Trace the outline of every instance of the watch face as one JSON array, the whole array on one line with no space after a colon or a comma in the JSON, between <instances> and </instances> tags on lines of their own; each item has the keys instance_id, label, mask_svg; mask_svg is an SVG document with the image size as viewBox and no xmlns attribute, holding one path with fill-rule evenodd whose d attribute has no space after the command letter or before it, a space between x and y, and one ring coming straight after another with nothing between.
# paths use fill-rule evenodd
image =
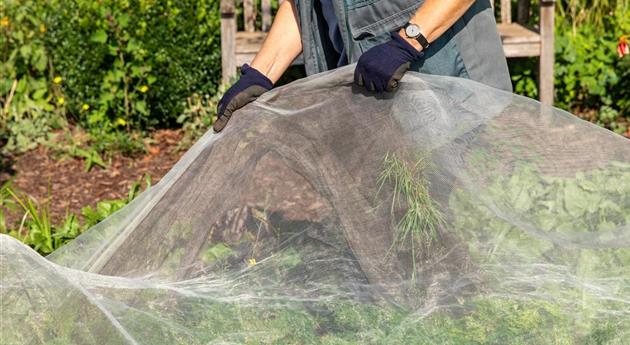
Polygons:
<instances>
[{"instance_id":1,"label":"watch face","mask_svg":"<svg viewBox=\"0 0 630 345\"><path fill-rule=\"evenodd\" d=\"M414 24L409 24L405 29L405 31L406 35L410 38L414 38L420 35L421 34L419 26Z\"/></svg>"}]
</instances>

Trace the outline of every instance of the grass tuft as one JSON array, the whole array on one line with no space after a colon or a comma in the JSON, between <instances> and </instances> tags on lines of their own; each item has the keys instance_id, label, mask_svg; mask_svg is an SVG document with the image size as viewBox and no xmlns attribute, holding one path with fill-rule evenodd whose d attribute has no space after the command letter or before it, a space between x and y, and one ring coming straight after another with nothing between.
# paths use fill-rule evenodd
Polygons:
<instances>
[{"instance_id":1,"label":"grass tuft","mask_svg":"<svg viewBox=\"0 0 630 345\"><path fill-rule=\"evenodd\" d=\"M431 166L427 156L421 156L415 160L415 163L410 163L406 160L399 158L396 154L388 153L383 160L383 170L378 179L378 192L387 184L393 185L391 208L391 216L395 219L396 208L404 208L405 212L397 223L395 234L390 251L394 249L398 251L411 250L414 275L415 273L415 262L417 255L431 247L439 238L438 230L444 223L444 218L436 203L432 199L429 192L429 183L425 175Z\"/></svg>"}]
</instances>

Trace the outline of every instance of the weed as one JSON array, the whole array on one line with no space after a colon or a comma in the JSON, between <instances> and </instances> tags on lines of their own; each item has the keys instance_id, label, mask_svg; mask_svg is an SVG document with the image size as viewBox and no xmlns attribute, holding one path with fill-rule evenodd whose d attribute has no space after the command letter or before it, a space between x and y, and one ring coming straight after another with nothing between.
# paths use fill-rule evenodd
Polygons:
<instances>
[{"instance_id":1,"label":"weed","mask_svg":"<svg viewBox=\"0 0 630 345\"><path fill-rule=\"evenodd\" d=\"M398 222L392 247L400 251L410 247L413 264L413 271L415 274L415 260L418 250L427 250L439 237L438 229L444 224L444 218L436 203L432 199L429 192L429 183L426 177L426 173L431 163L426 156L420 156L415 163L409 163L393 154L388 153L383 161L383 170L378 178L379 193L386 183L393 184L393 189L391 205L391 215L395 218L396 209L404 206L405 212Z\"/></svg>"}]
</instances>

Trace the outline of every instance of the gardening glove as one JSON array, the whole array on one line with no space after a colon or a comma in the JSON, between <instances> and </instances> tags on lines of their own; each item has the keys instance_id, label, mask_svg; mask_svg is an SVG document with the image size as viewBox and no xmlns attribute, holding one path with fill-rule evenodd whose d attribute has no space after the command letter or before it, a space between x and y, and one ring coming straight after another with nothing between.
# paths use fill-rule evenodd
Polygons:
<instances>
[{"instance_id":1,"label":"gardening glove","mask_svg":"<svg viewBox=\"0 0 630 345\"><path fill-rule=\"evenodd\" d=\"M390 41L376 46L365 52L359 59L355 70L354 79L356 84L369 90L380 93L384 91L393 91L398 87L398 83L406 71L408 71L412 62L423 57L424 53L419 51L404 39L400 36L398 32L392 32Z\"/></svg>"},{"instance_id":2,"label":"gardening glove","mask_svg":"<svg viewBox=\"0 0 630 345\"><path fill-rule=\"evenodd\" d=\"M217 109L217 119L213 126L214 131L217 133L224 129L234 112L256 99L261 95L273 87L273 83L267 77L251 66L244 64L241 68L241 78L232 86L228 90L219 101Z\"/></svg>"}]
</instances>

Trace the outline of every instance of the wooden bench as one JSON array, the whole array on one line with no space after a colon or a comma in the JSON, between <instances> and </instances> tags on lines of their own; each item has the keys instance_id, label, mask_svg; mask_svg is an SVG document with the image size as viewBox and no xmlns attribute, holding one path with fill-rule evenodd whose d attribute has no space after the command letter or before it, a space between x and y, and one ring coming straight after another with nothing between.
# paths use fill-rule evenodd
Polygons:
<instances>
[{"instance_id":1,"label":"wooden bench","mask_svg":"<svg viewBox=\"0 0 630 345\"><path fill-rule=\"evenodd\" d=\"M554 29L554 18L555 0L540 0L540 22L537 29L529 28L525 25L529 18L530 6L530 0L518 0L517 21L512 21L512 13L511 0L498 0L500 9L500 20L497 25L502 41L506 57L539 57L539 93L540 101L547 104L553 104L553 99ZM221 33L223 82L228 82L237 74L237 67L245 63L250 63L259 50L272 22L271 0L260 0L260 9L256 8L254 0L221 0ZM243 24L244 30L237 30L237 2L242 2ZM260 27L256 27L257 13L261 10Z\"/></svg>"},{"instance_id":2,"label":"wooden bench","mask_svg":"<svg viewBox=\"0 0 630 345\"><path fill-rule=\"evenodd\" d=\"M524 23L529 22L530 0L518 0L517 21L512 22L512 15L511 0L500 0L500 20L497 25L506 57L510 58L521 57L539 57L539 98L542 103L553 104L554 86L554 20L555 0L540 0L540 21L538 30L526 27Z\"/></svg>"}]
</instances>

